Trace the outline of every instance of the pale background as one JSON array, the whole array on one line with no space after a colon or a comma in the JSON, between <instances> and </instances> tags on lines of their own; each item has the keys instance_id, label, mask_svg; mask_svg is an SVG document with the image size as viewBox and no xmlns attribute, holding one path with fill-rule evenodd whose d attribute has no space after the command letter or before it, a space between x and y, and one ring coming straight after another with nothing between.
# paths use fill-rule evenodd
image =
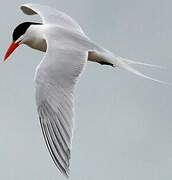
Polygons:
<instances>
[{"instance_id":1,"label":"pale background","mask_svg":"<svg viewBox=\"0 0 172 180\"><path fill-rule=\"evenodd\" d=\"M172 88L168 86L163 85L144 79L123 71L114 71L112 68L92 63L89 63L77 87L75 108L76 114L75 118L76 122L75 135L73 143L71 166L71 180L168 180L172 178ZM155 77L172 82L172 4L171 0L105 0L50 0L44 1L33 1L39 3L53 6L60 10L64 11L76 19L91 38L106 48L122 56L135 60L158 64L168 68L162 71L159 70L140 68L145 72ZM0 63L0 164L0 179L7 180L50 180L65 179L59 172L51 159L44 142L36 110L34 95L34 84L33 79L36 66L40 61L44 54L34 51L24 46L17 49L7 63ZM0 56L1 60L11 40L11 35L13 30L19 23L29 20L33 21L40 19L37 17L28 17L21 12L18 7L23 1L17 0L1 2L0 21L0 45L1 49Z\"/></svg>"}]
</instances>

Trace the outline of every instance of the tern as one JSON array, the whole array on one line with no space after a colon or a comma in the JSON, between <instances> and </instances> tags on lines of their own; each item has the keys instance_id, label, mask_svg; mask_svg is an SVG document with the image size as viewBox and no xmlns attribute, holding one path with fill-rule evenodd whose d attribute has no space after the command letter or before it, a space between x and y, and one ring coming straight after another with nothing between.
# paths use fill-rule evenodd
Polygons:
<instances>
[{"instance_id":1,"label":"tern","mask_svg":"<svg viewBox=\"0 0 172 180\"><path fill-rule=\"evenodd\" d=\"M70 162L72 143L74 124L73 112L74 102L74 93L76 84L88 61L96 62L102 65L108 65L114 68L124 69L139 76L158 82L163 82L159 80L149 77L133 68L132 64L149 66L154 67L158 67L160 66L140 62L136 62L116 55L108 50L98 45L89 38L83 31L79 24L72 18L66 14L53 8L43 5L28 3L29 4L24 4L20 7L23 12L28 15L33 15L37 14L42 18L42 23L32 22L24 22L18 25L13 32L12 36L13 40L4 57L4 61L8 58L13 51L20 45L24 44L34 49L44 52L46 52L42 60L36 69L35 77L36 91L36 100L37 110L44 138L50 154L55 164L62 174L69 178L70 168Z\"/></svg>"}]
</instances>

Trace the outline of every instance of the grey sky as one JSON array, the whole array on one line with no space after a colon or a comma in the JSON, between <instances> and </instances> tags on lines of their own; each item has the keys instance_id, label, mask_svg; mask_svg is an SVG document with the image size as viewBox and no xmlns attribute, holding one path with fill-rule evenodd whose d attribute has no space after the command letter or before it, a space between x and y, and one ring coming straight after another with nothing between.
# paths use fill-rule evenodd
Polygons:
<instances>
[{"instance_id":1,"label":"grey sky","mask_svg":"<svg viewBox=\"0 0 172 180\"><path fill-rule=\"evenodd\" d=\"M76 93L75 118L76 124L72 155L71 168L71 180L153 180L168 180L172 178L172 114L171 108L172 102L172 88L170 87L137 77L129 73L92 63L89 63L79 82ZM89 37L106 48L121 56L140 61L157 64L167 67L165 70L159 70L139 68L150 75L168 81L172 81L172 56L171 52L172 32L172 13L171 9L172 3L170 0L146 0L142 1L134 0L111 0L107 1L103 0L77 0L73 1L63 0L53 0L50 2L46 0L44 1L33 1L42 4L53 6L60 10L64 11L76 19ZM36 110L34 95L34 86L33 79L36 66L40 61L43 54L24 46L19 48L15 52L6 63L0 63L0 80L1 84L0 103L1 122L0 131L0 179L9 180L48 180L65 179L53 164L44 142ZM0 36L1 48L0 58L2 58L11 39L11 34L16 25L24 21L31 20L39 20L39 17L28 17L21 12L18 7L23 1L15 0L11 1L7 0L2 3L0 14L1 20L1 32Z\"/></svg>"}]
</instances>

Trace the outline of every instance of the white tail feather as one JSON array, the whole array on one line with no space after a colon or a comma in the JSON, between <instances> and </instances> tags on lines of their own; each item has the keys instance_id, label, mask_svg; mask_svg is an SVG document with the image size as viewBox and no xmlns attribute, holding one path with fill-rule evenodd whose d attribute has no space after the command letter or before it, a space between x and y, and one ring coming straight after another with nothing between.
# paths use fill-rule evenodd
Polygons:
<instances>
[{"instance_id":1,"label":"white tail feather","mask_svg":"<svg viewBox=\"0 0 172 180\"><path fill-rule=\"evenodd\" d=\"M149 79L156 82L165 84L170 85L172 85L171 83L165 82L158 79L153 78L146 75L140 72L131 66L131 64L142 65L151 67L160 68L164 68L158 65L149 64L140 62L137 62L123 58L119 56L115 56L115 55L108 51L106 51L106 53L101 54L101 57L108 62L112 64L113 64L114 67L118 67L122 69L124 69L134 74L144 78Z\"/></svg>"},{"instance_id":2,"label":"white tail feather","mask_svg":"<svg viewBox=\"0 0 172 180\"><path fill-rule=\"evenodd\" d=\"M123 61L124 61L129 64L142 65L155 68L164 69L166 68L159 65L150 64L148 63L138 62L131 60L121 57L118 58L121 59Z\"/></svg>"},{"instance_id":3,"label":"white tail feather","mask_svg":"<svg viewBox=\"0 0 172 180\"><path fill-rule=\"evenodd\" d=\"M125 62L120 60L119 64L119 68L120 66L121 68L126 70L141 77L152 80L156 82L170 85L170 83L162 81L161 80L150 77L138 71L131 66Z\"/></svg>"}]
</instances>

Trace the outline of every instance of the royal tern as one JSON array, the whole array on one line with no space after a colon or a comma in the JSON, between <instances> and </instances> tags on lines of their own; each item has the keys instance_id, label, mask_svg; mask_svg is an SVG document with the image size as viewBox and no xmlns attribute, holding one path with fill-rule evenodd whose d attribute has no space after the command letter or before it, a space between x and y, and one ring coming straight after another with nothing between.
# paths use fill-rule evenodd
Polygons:
<instances>
[{"instance_id":1,"label":"royal tern","mask_svg":"<svg viewBox=\"0 0 172 180\"><path fill-rule=\"evenodd\" d=\"M45 141L52 158L55 164L58 168L65 176L69 177L69 169L71 153L74 122L73 117L73 109L74 91L76 83L88 60L99 63L103 65L109 65L115 68L124 69L137 75L159 82L161 81L147 76L134 69L131 65L134 64L138 64L155 67L159 67L154 65L136 62L120 57L105 49L99 46L87 37L77 22L69 16L62 12L50 7L37 4L28 3L28 4L21 5L21 9L25 14L30 15L38 14L42 18L42 23L28 22L24 22L16 27L13 33L13 40L5 55L4 60L6 60L11 53L21 44L25 44L34 49L46 52L42 60L36 69L35 77L36 89L36 102L41 126Z\"/></svg>"}]
</instances>

